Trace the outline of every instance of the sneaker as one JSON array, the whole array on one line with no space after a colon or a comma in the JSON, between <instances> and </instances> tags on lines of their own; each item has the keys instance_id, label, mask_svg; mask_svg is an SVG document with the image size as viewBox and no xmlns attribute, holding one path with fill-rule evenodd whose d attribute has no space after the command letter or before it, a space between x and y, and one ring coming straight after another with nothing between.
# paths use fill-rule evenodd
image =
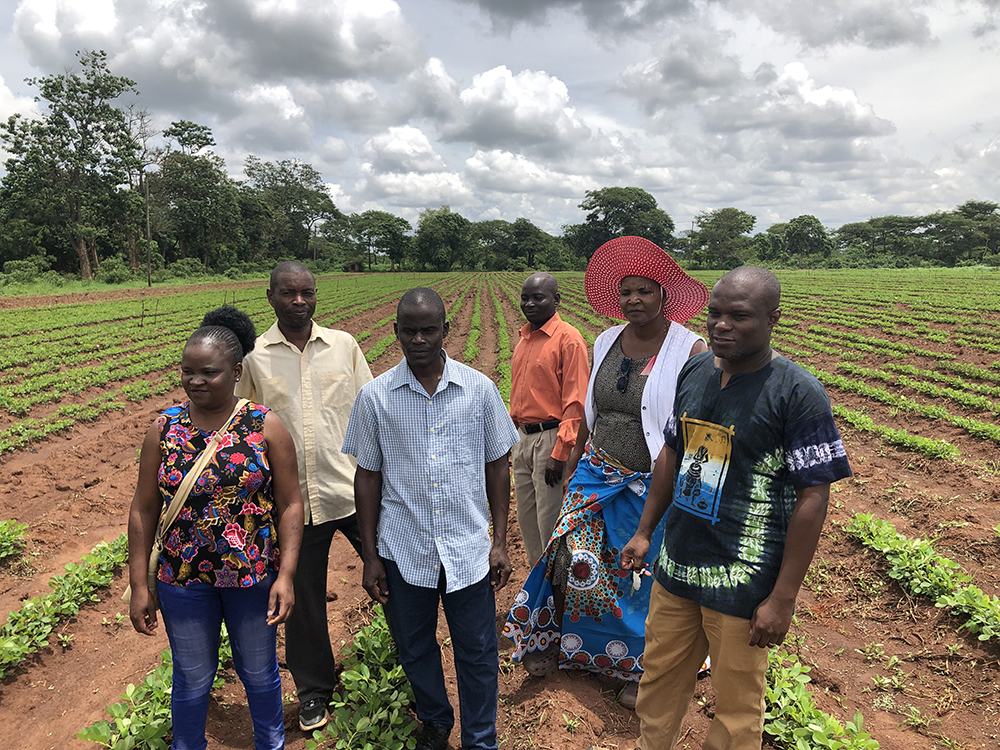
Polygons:
<instances>
[{"instance_id":1,"label":"sneaker","mask_svg":"<svg viewBox=\"0 0 1000 750\"><path fill-rule=\"evenodd\" d=\"M417 739L415 750L444 750L447 746L449 736L452 728L431 723L427 723L423 727Z\"/></svg>"},{"instance_id":2,"label":"sneaker","mask_svg":"<svg viewBox=\"0 0 1000 750\"><path fill-rule=\"evenodd\" d=\"M310 732L324 727L328 722L329 717L327 709L328 701L321 698L315 698L306 701L300 705L299 718L299 726L304 731Z\"/></svg>"}]
</instances>

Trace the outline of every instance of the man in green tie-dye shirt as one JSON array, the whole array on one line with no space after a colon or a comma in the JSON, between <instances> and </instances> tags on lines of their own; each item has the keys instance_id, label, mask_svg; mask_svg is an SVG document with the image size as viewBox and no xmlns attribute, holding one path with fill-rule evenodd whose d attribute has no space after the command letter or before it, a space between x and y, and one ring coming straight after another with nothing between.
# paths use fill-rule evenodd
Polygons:
<instances>
[{"instance_id":1,"label":"man in green tie-dye shirt","mask_svg":"<svg viewBox=\"0 0 1000 750\"><path fill-rule=\"evenodd\" d=\"M646 627L646 647L637 705L641 728L639 750L674 749L703 659L710 655L716 704L714 717L703 747L715 750L759 750L762 736L767 648L782 643L790 625L799 588L813 556L825 518L830 483L851 475L850 467L823 387L811 374L770 349L771 333L780 316L780 284L771 271L747 265L725 274L713 288L708 308L708 330L712 351L690 358L679 375L674 410L664 431L665 441L638 531L621 552L622 565L635 571L644 568L651 530L667 514L662 548L654 551L654 585Z\"/></svg>"}]
</instances>

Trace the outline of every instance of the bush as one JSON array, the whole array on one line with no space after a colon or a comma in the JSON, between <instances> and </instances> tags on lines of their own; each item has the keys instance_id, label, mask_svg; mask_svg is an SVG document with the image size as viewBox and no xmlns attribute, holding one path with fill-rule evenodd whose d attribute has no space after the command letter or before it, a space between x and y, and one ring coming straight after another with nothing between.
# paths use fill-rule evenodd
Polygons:
<instances>
[{"instance_id":1,"label":"bush","mask_svg":"<svg viewBox=\"0 0 1000 750\"><path fill-rule=\"evenodd\" d=\"M167 278L179 278L198 277L206 275L206 271L203 265L199 260L191 258L184 258L171 263L167 268Z\"/></svg>"},{"instance_id":2,"label":"bush","mask_svg":"<svg viewBox=\"0 0 1000 750\"><path fill-rule=\"evenodd\" d=\"M38 265L30 260L12 260L3 263L3 270L8 284L26 284L31 283L37 280L40 272Z\"/></svg>"},{"instance_id":3,"label":"bush","mask_svg":"<svg viewBox=\"0 0 1000 750\"><path fill-rule=\"evenodd\" d=\"M132 275L131 270L128 265L120 255L108 258L102 262L100 267L95 275L95 280L108 284L120 284L132 280Z\"/></svg>"}]
</instances>

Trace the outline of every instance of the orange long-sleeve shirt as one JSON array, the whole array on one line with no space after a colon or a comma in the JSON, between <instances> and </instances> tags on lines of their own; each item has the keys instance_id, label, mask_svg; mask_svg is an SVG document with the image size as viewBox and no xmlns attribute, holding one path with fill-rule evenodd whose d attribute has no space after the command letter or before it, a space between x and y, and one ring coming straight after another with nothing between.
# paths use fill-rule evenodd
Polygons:
<instances>
[{"instance_id":1,"label":"orange long-sleeve shirt","mask_svg":"<svg viewBox=\"0 0 1000 750\"><path fill-rule=\"evenodd\" d=\"M517 425L537 423L555 419L561 420L556 444L551 455L555 460L566 461L575 442L583 412L589 378L589 369L587 345L579 332L556 313L540 329L534 330L529 322L519 330L520 339L513 353L510 415Z\"/></svg>"}]
</instances>

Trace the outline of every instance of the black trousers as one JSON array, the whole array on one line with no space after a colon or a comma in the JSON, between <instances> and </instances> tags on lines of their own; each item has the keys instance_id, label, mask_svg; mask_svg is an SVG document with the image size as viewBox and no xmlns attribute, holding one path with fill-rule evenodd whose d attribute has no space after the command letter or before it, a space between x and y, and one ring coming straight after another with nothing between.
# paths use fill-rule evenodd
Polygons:
<instances>
[{"instance_id":1,"label":"black trousers","mask_svg":"<svg viewBox=\"0 0 1000 750\"><path fill-rule=\"evenodd\" d=\"M330 546L334 535L338 530L348 539L360 557L361 543L356 514L345 518L316 525L304 525L302 541L294 583L295 603L291 615L285 625L285 648L286 662L294 680L300 703L316 698L328 701L336 684L335 661L329 635L327 616L327 574Z\"/></svg>"}]
</instances>

